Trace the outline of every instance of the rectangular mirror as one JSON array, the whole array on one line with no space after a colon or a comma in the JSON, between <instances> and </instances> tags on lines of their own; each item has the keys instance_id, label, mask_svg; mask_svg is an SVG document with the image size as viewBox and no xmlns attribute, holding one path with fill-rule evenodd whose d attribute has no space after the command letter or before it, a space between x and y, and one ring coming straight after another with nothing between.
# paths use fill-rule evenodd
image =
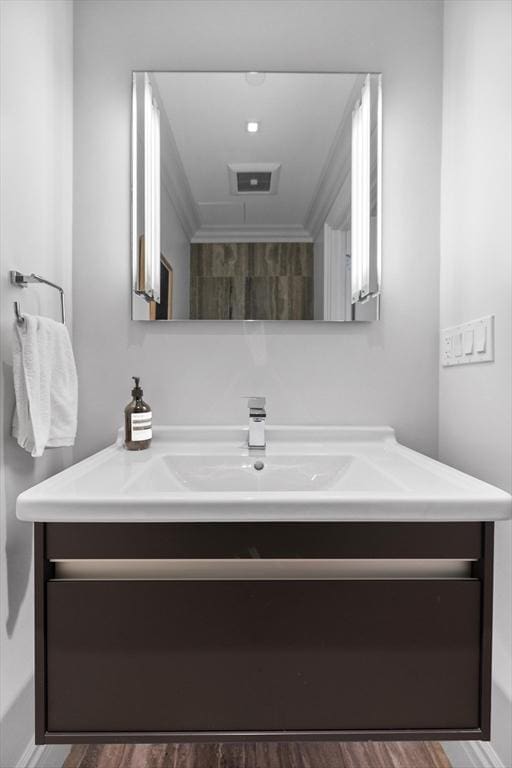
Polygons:
<instances>
[{"instance_id":1,"label":"rectangular mirror","mask_svg":"<svg viewBox=\"0 0 512 768\"><path fill-rule=\"evenodd\" d=\"M133 74L132 125L132 316L134 320L250 320L371 321L379 318L381 279L381 76L377 74L244 72L137 72Z\"/></svg>"}]
</instances>

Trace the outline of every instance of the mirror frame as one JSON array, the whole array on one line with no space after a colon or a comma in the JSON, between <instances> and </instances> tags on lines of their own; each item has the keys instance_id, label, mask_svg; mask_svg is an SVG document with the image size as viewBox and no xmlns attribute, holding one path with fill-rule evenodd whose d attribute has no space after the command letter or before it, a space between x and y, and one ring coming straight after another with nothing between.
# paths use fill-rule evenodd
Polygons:
<instances>
[{"instance_id":1,"label":"mirror frame","mask_svg":"<svg viewBox=\"0 0 512 768\"><path fill-rule=\"evenodd\" d=\"M371 276L371 291L361 299L351 304L352 310L352 319L318 319L304 320L250 319L201 319L177 318L158 320L158 322L191 323L262 323L333 323L374 322L380 319L382 287L382 147L383 121L382 96L382 73L373 71L307 70L264 70L269 74L289 74L293 75L310 74L360 75L375 78L377 95L375 105L377 111L376 128L377 135L371 139L371 165L375 170L376 202L376 231L377 241L375 258L370 257L369 269ZM144 294L140 289L140 241L136 224L139 211L137 207L138 191L137 183L141 173L137 171L138 156L137 149L137 121L140 115L140 92L137 98L141 75L182 73L205 74L244 74L245 70L235 69L186 69L156 69L132 70L131 141L130 222L131 226L130 237L132 256L131 287L131 320L135 322L157 322L155 317L133 318L133 305L134 295ZM149 306L147 315L154 315L154 299L145 296Z\"/></svg>"}]
</instances>

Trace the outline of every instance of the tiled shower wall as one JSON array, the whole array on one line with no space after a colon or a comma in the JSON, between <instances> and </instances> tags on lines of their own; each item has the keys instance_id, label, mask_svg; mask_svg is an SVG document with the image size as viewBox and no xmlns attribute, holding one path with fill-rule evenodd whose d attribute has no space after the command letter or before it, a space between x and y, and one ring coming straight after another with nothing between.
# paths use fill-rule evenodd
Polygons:
<instances>
[{"instance_id":1,"label":"tiled shower wall","mask_svg":"<svg viewBox=\"0 0 512 768\"><path fill-rule=\"evenodd\" d=\"M190 296L190 318L203 320L248 319L271 320L313 320L313 245L309 243L206 243L191 245Z\"/></svg>"}]
</instances>

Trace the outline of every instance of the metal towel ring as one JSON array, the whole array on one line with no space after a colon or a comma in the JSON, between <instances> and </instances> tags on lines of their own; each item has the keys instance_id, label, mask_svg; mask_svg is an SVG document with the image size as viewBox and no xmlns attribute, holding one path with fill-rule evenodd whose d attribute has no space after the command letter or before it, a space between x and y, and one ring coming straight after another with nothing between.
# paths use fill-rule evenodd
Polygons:
<instances>
[{"instance_id":1,"label":"metal towel ring","mask_svg":"<svg viewBox=\"0 0 512 768\"><path fill-rule=\"evenodd\" d=\"M65 306L64 291L62 287L44 278L33 273L29 275L25 275L15 270L10 270L10 280L11 284L22 288L26 287L30 283L42 283L54 288L59 291L60 295L61 311L62 323L65 324ZM24 318L22 314L20 305L18 301L14 301L14 308L16 320L20 325L24 322Z\"/></svg>"}]
</instances>

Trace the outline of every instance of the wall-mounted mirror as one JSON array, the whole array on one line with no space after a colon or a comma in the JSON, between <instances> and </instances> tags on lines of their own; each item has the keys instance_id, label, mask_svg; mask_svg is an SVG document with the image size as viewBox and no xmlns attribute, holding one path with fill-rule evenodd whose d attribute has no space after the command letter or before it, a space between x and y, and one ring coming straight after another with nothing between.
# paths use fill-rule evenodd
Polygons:
<instances>
[{"instance_id":1,"label":"wall-mounted mirror","mask_svg":"<svg viewBox=\"0 0 512 768\"><path fill-rule=\"evenodd\" d=\"M375 320L379 317L381 257L381 75L375 74L243 72L138 72L133 74L132 131L132 317L136 320L319 320L335 321Z\"/></svg>"}]
</instances>

